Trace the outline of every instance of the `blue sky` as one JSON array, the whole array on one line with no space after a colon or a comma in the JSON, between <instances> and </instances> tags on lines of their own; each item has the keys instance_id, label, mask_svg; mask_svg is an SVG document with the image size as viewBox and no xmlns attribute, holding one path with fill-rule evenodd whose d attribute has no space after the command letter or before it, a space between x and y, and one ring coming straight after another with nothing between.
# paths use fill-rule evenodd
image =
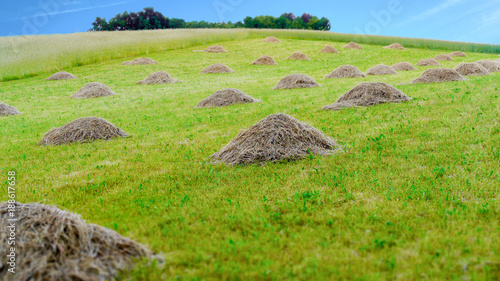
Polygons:
<instances>
[{"instance_id":1,"label":"blue sky","mask_svg":"<svg viewBox=\"0 0 500 281\"><path fill-rule=\"evenodd\" d=\"M16 1L2 1L0 12L0 36L84 32L88 30L97 16L108 19L124 11L138 11L145 7L153 7L168 17L182 18L188 21L194 20L217 21L238 21L247 16L268 15L278 16L286 11L300 15L305 12L321 17L328 17L332 22L332 32L374 34L473 42L500 44L500 0L360 0L356 1L334 0L288 0L284 1L256 0L126 0L18 0Z\"/></svg>"}]
</instances>

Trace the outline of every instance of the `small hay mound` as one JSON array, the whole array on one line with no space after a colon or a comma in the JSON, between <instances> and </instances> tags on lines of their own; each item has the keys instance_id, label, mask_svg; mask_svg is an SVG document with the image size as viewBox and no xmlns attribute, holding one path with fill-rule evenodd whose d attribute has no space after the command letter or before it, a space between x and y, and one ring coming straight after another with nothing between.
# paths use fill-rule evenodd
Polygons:
<instances>
[{"instance_id":1,"label":"small hay mound","mask_svg":"<svg viewBox=\"0 0 500 281\"><path fill-rule=\"evenodd\" d=\"M307 88L311 88L320 86L312 77L302 74L292 74L287 76L280 80L276 86L273 89L277 90L282 89L288 89Z\"/></svg>"},{"instance_id":2,"label":"small hay mound","mask_svg":"<svg viewBox=\"0 0 500 281\"><path fill-rule=\"evenodd\" d=\"M452 61L454 60L452 56L445 54L440 54L433 58L439 61Z\"/></svg>"},{"instance_id":3,"label":"small hay mound","mask_svg":"<svg viewBox=\"0 0 500 281\"><path fill-rule=\"evenodd\" d=\"M379 64L367 70L366 73L368 75L393 75L398 73L392 68L393 67L387 65Z\"/></svg>"},{"instance_id":4,"label":"small hay mound","mask_svg":"<svg viewBox=\"0 0 500 281\"><path fill-rule=\"evenodd\" d=\"M207 67L200 72L203 74L224 73L234 73L234 71L224 64L217 63Z\"/></svg>"},{"instance_id":5,"label":"small hay mound","mask_svg":"<svg viewBox=\"0 0 500 281\"><path fill-rule=\"evenodd\" d=\"M240 104L260 102L262 101L252 97L237 89L230 88L228 89L219 90L210 96L199 102L196 108L215 107L223 107L235 104Z\"/></svg>"},{"instance_id":6,"label":"small hay mound","mask_svg":"<svg viewBox=\"0 0 500 281\"><path fill-rule=\"evenodd\" d=\"M432 69L429 69L424 72L420 77L412 81L413 84L422 83L438 83L452 81L464 81L468 79L466 79L456 71L452 69L444 68L436 68Z\"/></svg>"},{"instance_id":7,"label":"small hay mound","mask_svg":"<svg viewBox=\"0 0 500 281\"><path fill-rule=\"evenodd\" d=\"M407 62L399 62L401 63L397 63L392 66L394 70L399 71L413 71L417 70L411 63Z\"/></svg>"},{"instance_id":8,"label":"small hay mound","mask_svg":"<svg viewBox=\"0 0 500 281\"><path fill-rule=\"evenodd\" d=\"M272 43L277 43L281 42L278 38L271 36L266 38L262 41Z\"/></svg>"},{"instance_id":9,"label":"small hay mound","mask_svg":"<svg viewBox=\"0 0 500 281\"><path fill-rule=\"evenodd\" d=\"M449 55L453 57L467 57L467 55L463 52L460 51L456 51L449 54Z\"/></svg>"},{"instance_id":10,"label":"small hay mound","mask_svg":"<svg viewBox=\"0 0 500 281\"><path fill-rule=\"evenodd\" d=\"M355 66L349 65L342 65L344 66L340 66L334 70L328 75L324 78L326 79L335 78L351 78L366 77L366 75L357 68Z\"/></svg>"},{"instance_id":11,"label":"small hay mound","mask_svg":"<svg viewBox=\"0 0 500 281\"><path fill-rule=\"evenodd\" d=\"M481 65L477 63L461 63L461 64L454 68L454 70L464 76L476 76L487 75L491 73L486 68Z\"/></svg>"},{"instance_id":12,"label":"small hay mound","mask_svg":"<svg viewBox=\"0 0 500 281\"><path fill-rule=\"evenodd\" d=\"M171 75L164 71L159 71L161 72L156 72L151 74L145 79L141 81L137 82L137 84L143 84L147 85L158 84L166 84L171 83L182 82L171 77Z\"/></svg>"},{"instance_id":13,"label":"small hay mound","mask_svg":"<svg viewBox=\"0 0 500 281\"><path fill-rule=\"evenodd\" d=\"M2 116L17 115L21 113L14 107L4 103L0 103L0 116Z\"/></svg>"},{"instance_id":14,"label":"small hay mound","mask_svg":"<svg viewBox=\"0 0 500 281\"><path fill-rule=\"evenodd\" d=\"M147 58L138 58L132 61L127 61L122 63L122 65L144 65L157 64L157 62L156 61L146 57Z\"/></svg>"},{"instance_id":15,"label":"small hay mound","mask_svg":"<svg viewBox=\"0 0 500 281\"><path fill-rule=\"evenodd\" d=\"M296 52L294 53L286 59L299 60L309 60L309 58L305 54L298 52Z\"/></svg>"},{"instance_id":16,"label":"small hay mound","mask_svg":"<svg viewBox=\"0 0 500 281\"><path fill-rule=\"evenodd\" d=\"M90 98L95 98L109 96L116 94L116 93L112 91L109 87L101 83L95 82L90 82L92 83L88 83L83 87L76 93L71 96L71 98L83 99Z\"/></svg>"},{"instance_id":17,"label":"small hay mound","mask_svg":"<svg viewBox=\"0 0 500 281\"><path fill-rule=\"evenodd\" d=\"M77 79L78 77L72 74L62 71L64 72L58 72L47 78L46 80L62 80Z\"/></svg>"},{"instance_id":18,"label":"small hay mound","mask_svg":"<svg viewBox=\"0 0 500 281\"><path fill-rule=\"evenodd\" d=\"M39 144L42 145L60 145L71 142L76 143L91 142L99 139L104 140L109 140L120 137L124 138L128 136L124 131L106 120L101 118L91 117L85 117L77 119L58 128L54 128L48 131L43 137Z\"/></svg>"},{"instance_id":19,"label":"small hay mound","mask_svg":"<svg viewBox=\"0 0 500 281\"><path fill-rule=\"evenodd\" d=\"M363 106L372 106L385 103L397 103L407 101L411 99L400 90L388 84L379 82L365 82L355 87L343 95L333 104L323 107L323 110L339 110L343 108Z\"/></svg>"},{"instance_id":20,"label":"small hay mound","mask_svg":"<svg viewBox=\"0 0 500 281\"><path fill-rule=\"evenodd\" d=\"M360 50L363 49L360 45L354 42L351 42L349 43L345 46L342 48L349 49L356 49Z\"/></svg>"},{"instance_id":21,"label":"small hay mound","mask_svg":"<svg viewBox=\"0 0 500 281\"><path fill-rule=\"evenodd\" d=\"M387 49L391 49L406 50L406 48L405 47L398 43L393 43L393 44L383 47L383 48Z\"/></svg>"},{"instance_id":22,"label":"small hay mound","mask_svg":"<svg viewBox=\"0 0 500 281\"><path fill-rule=\"evenodd\" d=\"M229 52L223 48L223 47L219 45L214 45L216 46L212 46L208 47L204 50L197 50L197 52L203 52L218 53L222 53Z\"/></svg>"},{"instance_id":23,"label":"small hay mound","mask_svg":"<svg viewBox=\"0 0 500 281\"><path fill-rule=\"evenodd\" d=\"M325 47L320 50L320 52L325 53L339 53L337 49L336 50L333 46L329 45L326 45Z\"/></svg>"},{"instance_id":24,"label":"small hay mound","mask_svg":"<svg viewBox=\"0 0 500 281\"><path fill-rule=\"evenodd\" d=\"M305 158L311 155L330 155L341 149L335 141L325 136L321 131L286 114L272 114L237 135L234 139L219 151L210 157L216 162L224 162L228 165L236 165L263 162L271 162L287 160L296 160Z\"/></svg>"},{"instance_id":25,"label":"small hay mound","mask_svg":"<svg viewBox=\"0 0 500 281\"><path fill-rule=\"evenodd\" d=\"M265 55L258 58L258 59L251 63L251 65L278 65L275 60L272 57Z\"/></svg>"},{"instance_id":26,"label":"small hay mound","mask_svg":"<svg viewBox=\"0 0 500 281\"><path fill-rule=\"evenodd\" d=\"M494 61L488 60L482 60L476 62L485 68L489 71L492 72L496 72L500 71L500 64Z\"/></svg>"},{"instance_id":27,"label":"small hay mound","mask_svg":"<svg viewBox=\"0 0 500 281\"><path fill-rule=\"evenodd\" d=\"M135 265L135 259L145 258L151 260L152 254L150 250L134 241L120 235L115 231L93 224L88 224L78 215L51 206L34 203L23 204L18 202L11 204L3 201L0 205L0 223L6 227L10 224L10 206L14 206L16 222L16 265L17 269L15 274L7 273L8 267L7 246L0 246L0 276L9 277L1 280L17 281L34 280L115 280L120 271L133 269ZM0 239L7 244L9 231L1 229L0 234Z\"/></svg>"},{"instance_id":28,"label":"small hay mound","mask_svg":"<svg viewBox=\"0 0 500 281\"><path fill-rule=\"evenodd\" d=\"M417 66L437 66L442 65L435 59L429 58L431 59L426 59L420 60L417 64Z\"/></svg>"}]
</instances>

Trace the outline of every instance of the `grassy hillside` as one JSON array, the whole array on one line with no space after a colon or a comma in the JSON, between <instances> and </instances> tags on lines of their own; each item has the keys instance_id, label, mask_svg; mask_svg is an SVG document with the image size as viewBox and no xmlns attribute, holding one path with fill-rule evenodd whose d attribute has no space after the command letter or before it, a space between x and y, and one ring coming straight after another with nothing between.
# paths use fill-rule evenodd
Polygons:
<instances>
[{"instance_id":1,"label":"grassy hillside","mask_svg":"<svg viewBox=\"0 0 500 281\"><path fill-rule=\"evenodd\" d=\"M388 50L378 45L363 45L364 50L344 50L342 42L329 42L342 54L325 54L317 52L327 43L316 40L285 39L279 44L264 43L258 38L240 38L229 32L223 45L230 52L219 54L192 52L207 46L189 47L220 39L206 35L206 39L194 39L196 34L162 45L161 39L155 44L112 52L112 42L103 57L86 57L86 50L72 52L69 46L59 63L81 79L64 81L45 81L46 75L1 83L0 100L18 108L24 114L0 119L0 158L2 174L13 168L18 174L18 199L22 202L40 202L81 214L86 220L115 230L164 254L166 259L163 268L143 268L125 276L135 280L157 280L161 278L197 280L495 280L500 274L500 170L500 122L499 73L480 77L471 77L469 81L422 85L406 85L429 67L398 75L348 79L322 79L339 65L352 64L364 71L379 63L390 64L405 61L415 64L421 59L433 57L445 51L410 48L406 51ZM221 148L240 132L268 115L281 112L289 114L316 127L345 147L345 153L293 162L231 167L209 164L209 156ZM37 143L49 129L87 115L105 118L132 135L128 139L40 148ZM345 92L363 81L388 82L413 98L410 102L330 112L321 111L321 107L332 103ZM216 91L228 87L237 88L264 102L211 109L193 109L198 102ZM280 79L290 73L303 73L311 76L320 84L320 88L277 91L271 89ZM103 82L119 95L82 101L68 98L88 82ZM148 86L134 84L151 73L163 69L184 83ZM148 49L160 52L147 55L161 63L147 66L122 66L124 59L102 60L131 55ZM19 68L34 73L51 70L55 61L48 61L45 69L41 61L33 58L9 72L2 68L3 77L17 76ZM202 75L198 71L213 63L224 63L236 71L232 74ZM443 63L443 67L454 67L457 63L497 57L491 54L468 53L469 57ZM263 54L275 57L279 66L253 66L248 64ZM296 50L307 54L311 61L291 61L285 59ZM75 55L84 63L96 61L93 65L71 67L73 61L63 59ZM6 200L6 185L2 185L1 202Z\"/></svg>"}]
</instances>

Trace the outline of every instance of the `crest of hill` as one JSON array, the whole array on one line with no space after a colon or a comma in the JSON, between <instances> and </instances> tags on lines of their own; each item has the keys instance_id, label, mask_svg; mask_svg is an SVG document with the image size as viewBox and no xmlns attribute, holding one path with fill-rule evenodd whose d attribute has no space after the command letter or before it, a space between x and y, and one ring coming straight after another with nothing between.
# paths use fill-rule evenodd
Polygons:
<instances>
[{"instance_id":1,"label":"crest of hill","mask_svg":"<svg viewBox=\"0 0 500 281\"><path fill-rule=\"evenodd\" d=\"M281 42L278 38L272 36L268 37L262 40L265 42L273 43L277 43Z\"/></svg>"},{"instance_id":2,"label":"crest of hill","mask_svg":"<svg viewBox=\"0 0 500 281\"><path fill-rule=\"evenodd\" d=\"M203 52L218 53L222 53L229 52L223 48L223 47L219 45L214 45L216 46L212 46L208 47L204 50L196 50L196 52Z\"/></svg>"},{"instance_id":3,"label":"crest of hill","mask_svg":"<svg viewBox=\"0 0 500 281\"><path fill-rule=\"evenodd\" d=\"M4 103L0 103L0 116L2 116L17 115L21 113L14 107Z\"/></svg>"},{"instance_id":4,"label":"crest of hill","mask_svg":"<svg viewBox=\"0 0 500 281\"><path fill-rule=\"evenodd\" d=\"M485 68L481 65L477 63L462 63L460 64L453 69L464 76L478 76L487 75L491 73Z\"/></svg>"},{"instance_id":5,"label":"crest of hill","mask_svg":"<svg viewBox=\"0 0 500 281\"><path fill-rule=\"evenodd\" d=\"M325 47L320 50L320 52L325 53L339 53L337 49L336 50L333 46L329 45L326 45Z\"/></svg>"},{"instance_id":6,"label":"crest of hill","mask_svg":"<svg viewBox=\"0 0 500 281\"><path fill-rule=\"evenodd\" d=\"M441 55L437 55L434 59L438 60L439 61L452 61L454 60L452 56L445 54L439 54Z\"/></svg>"},{"instance_id":7,"label":"crest of hill","mask_svg":"<svg viewBox=\"0 0 500 281\"><path fill-rule=\"evenodd\" d=\"M417 66L437 66L442 65L437 60L430 58L429 59L425 59L421 60L417 63Z\"/></svg>"},{"instance_id":8,"label":"crest of hill","mask_svg":"<svg viewBox=\"0 0 500 281\"><path fill-rule=\"evenodd\" d=\"M432 69L429 69L424 72L420 77L412 81L413 84L422 83L437 83L453 81L464 81L468 79L466 79L456 71L452 69L444 68L436 68Z\"/></svg>"},{"instance_id":9,"label":"crest of hill","mask_svg":"<svg viewBox=\"0 0 500 281\"><path fill-rule=\"evenodd\" d=\"M368 75L393 75L398 73L392 68L393 67L387 65L379 64L367 70L366 73Z\"/></svg>"},{"instance_id":10,"label":"crest of hill","mask_svg":"<svg viewBox=\"0 0 500 281\"><path fill-rule=\"evenodd\" d=\"M226 89L220 90L208 97L199 102L196 108L215 107L223 107L235 104L240 104L260 102L262 101L252 97L237 89L231 88Z\"/></svg>"},{"instance_id":11,"label":"crest of hill","mask_svg":"<svg viewBox=\"0 0 500 281\"><path fill-rule=\"evenodd\" d=\"M138 58L132 61L127 61L122 63L122 65L146 65L157 64L157 62L156 61L146 57L147 58Z\"/></svg>"},{"instance_id":12,"label":"crest of hill","mask_svg":"<svg viewBox=\"0 0 500 281\"><path fill-rule=\"evenodd\" d=\"M96 82L90 82L92 83L88 83L83 87L76 93L71 96L71 98L82 99L91 98L95 98L109 96L116 94L116 93L112 91L109 87L104 84Z\"/></svg>"},{"instance_id":13,"label":"crest of hill","mask_svg":"<svg viewBox=\"0 0 500 281\"><path fill-rule=\"evenodd\" d=\"M258 58L258 59L251 63L251 65L278 65L275 60L272 57L265 55Z\"/></svg>"},{"instance_id":14,"label":"crest of hill","mask_svg":"<svg viewBox=\"0 0 500 281\"><path fill-rule=\"evenodd\" d=\"M482 60L476 62L485 68L489 71L492 72L496 72L500 71L500 64L494 61L488 60Z\"/></svg>"},{"instance_id":15,"label":"crest of hill","mask_svg":"<svg viewBox=\"0 0 500 281\"><path fill-rule=\"evenodd\" d=\"M388 49L392 49L405 50L407 49L400 44L398 43L394 43L392 44L383 48Z\"/></svg>"},{"instance_id":16,"label":"crest of hill","mask_svg":"<svg viewBox=\"0 0 500 281\"><path fill-rule=\"evenodd\" d=\"M293 53L290 57L289 55L288 59L297 60L309 60L309 58L305 54L298 52Z\"/></svg>"},{"instance_id":17,"label":"crest of hill","mask_svg":"<svg viewBox=\"0 0 500 281\"><path fill-rule=\"evenodd\" d=\"M62 80L77 79L78 77L74 75L67 72L61 71L63 72L58 72L47 78L46 80Z\"/></svg>"},{"instance_id":18,"label":"crest of hill","mask_svg":"<svg viewBox=\"0 0 500 281\"><path fill-rule=\"evenodd\" d=\"M342 65L344 66L340 66L334 70L328 75L324 78L326 79L335 78L351 78L366 77L366 75L357 68L355 66L349 65Z\"/></svg>"},{"instance_id":19,"label":"crest of hill","mask_svg":"<svg viewBox=\"0 0 500 281\"><path fill-rule=\"evenodd\" d=\"M145 79L138 82L136 83L141 84L149 85L156 84L166 84L171 83L182 82L171 77L171 75L164 71L159 71L161 72L156 72L151 74Z\"/></svg>"},{"instance_id":20,"label":"crest of hill","mask_svg":"<svg viewBox=\"0 0 500 281\"><path fill-rule=\"evenodd\" d=\"M310 88L314 87L318 87L319 85L312 77L302 74L292 74L287 76L280 80L276 86L273 89L277 90L284 89Z\"/></svg>"},{"instance_id":21,"label":"crest of hill","mask_svg":"<svg viewBox=\"0 0 500 281\"><path fill-rule=\"evenodd\" d=\"M200 72L203 74L224 73L234 73L234 71L224 64L217 63L207 67Z\"/></svg>"},{"instance_id":22,"label":"crest of hill","mask_svg":"<svg viewBox=\"0 0 500 281\"><path fill-rule=\"evenodd\" d=\"M467 57L467 55L463 52L460 51L456 51L449 54L449 55L453 57Z\"/></svg>"},{"instance_id":23,"label":"crest of hill","mask_svg":"<svg viewBox=\"0 0 500 281\"><path fill-rule=\"evenodd\" d=\"M359 44L354 42L351 42L349 43L342 48L349 49L359 49L359 50L363 49Z\"/></svg>"},{"instance_id":24,"label":"crest of hill","mask_svg":"<svg viewBox=\"0 0 500 281\"><path fill-rule=\"evenodd\" d=\"M417 70L411 63L407 62L399 62L401 63L397 63L392 66L394 70L399 71L413 71Z\"/></svg>"}]
</instances>

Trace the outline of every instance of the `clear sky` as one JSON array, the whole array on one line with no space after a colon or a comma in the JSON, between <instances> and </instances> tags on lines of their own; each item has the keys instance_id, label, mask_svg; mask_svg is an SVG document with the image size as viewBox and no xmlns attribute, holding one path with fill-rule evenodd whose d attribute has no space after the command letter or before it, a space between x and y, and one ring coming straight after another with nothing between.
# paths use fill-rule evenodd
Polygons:
<instances>
[{"instance_id":1,"label":"clear sky","mask_svg":"<svg viewBox=\"0 0 500 281\"><path fill-rule=\"evenodd\" d=\"M298 16L305 12L321 17L328 17L332 23L332 32L374 34L473 42L500 44L500 0L328 0L279 0L275 1L267 0L127 0L17 0L13 1L1 0L0 19L0 36L84 32L88 30L97 16L108 19L119 13L126 11L139 11L146 7L153 7L168 17L182 18L187 21L202 20L213 22L228 21L241 21L247 16L267 15L278 16L285 12L291 12Z\"/></svg>"}]
</instances>

